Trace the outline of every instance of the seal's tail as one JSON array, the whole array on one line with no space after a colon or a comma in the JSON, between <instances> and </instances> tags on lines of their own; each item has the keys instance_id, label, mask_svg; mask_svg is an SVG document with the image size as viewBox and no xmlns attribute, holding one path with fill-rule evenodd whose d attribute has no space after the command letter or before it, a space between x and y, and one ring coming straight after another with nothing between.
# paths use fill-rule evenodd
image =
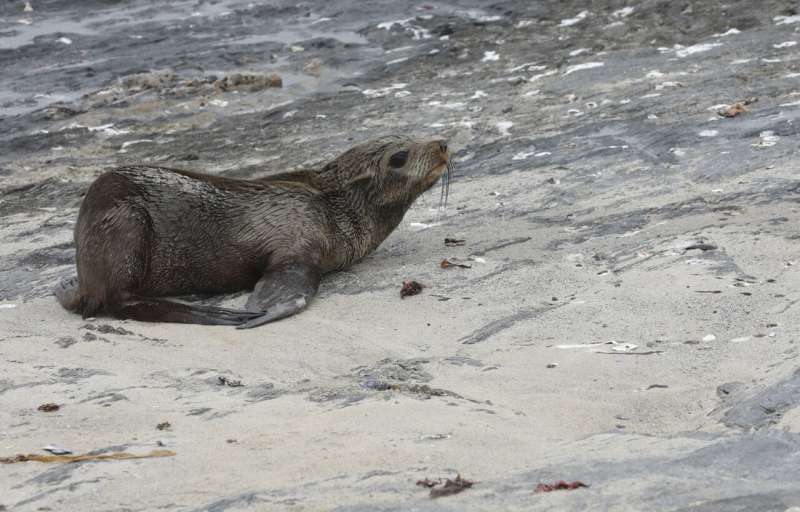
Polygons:
<instances>
[{"instance_id":1,"label":"seal's tail","mask_svg":"<svg viewBox=\"0 0 800 512\"><path fill-rule=\"evenodd\" d=\"M167 322L212 325L240 325L264 314L260 312L254 312L243 310L236 310L212 306L180 303L171 300L147 298L139 298L114 305L110 305L106 308L112 316L121 319L129 319L150 322Z\"/></svg>"}]
</instances>

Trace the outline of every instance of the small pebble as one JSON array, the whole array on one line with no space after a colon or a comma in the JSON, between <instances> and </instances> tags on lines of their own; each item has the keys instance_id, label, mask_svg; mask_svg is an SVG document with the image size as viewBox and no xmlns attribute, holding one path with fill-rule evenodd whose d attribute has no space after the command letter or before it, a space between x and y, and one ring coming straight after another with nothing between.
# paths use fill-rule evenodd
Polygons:
<instances>
[{"instance_id":1,"label":"small pebble","mask_svg":"<svg viewBox=\"0 0 800 512\"><path fill-rule=\"evenodd\" d=\"M554 368L558 367L558 363L550 363L545 366L548 368Z\"/></svg>"}]
</instances>

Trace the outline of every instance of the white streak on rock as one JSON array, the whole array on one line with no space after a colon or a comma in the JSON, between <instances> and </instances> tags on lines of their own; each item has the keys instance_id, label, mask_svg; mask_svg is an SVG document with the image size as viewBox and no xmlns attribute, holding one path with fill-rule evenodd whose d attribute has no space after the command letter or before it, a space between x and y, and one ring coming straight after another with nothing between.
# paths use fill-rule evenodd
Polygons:
<instances>
[{"instance_id":1,"label":"white streak on rock","mask_svg":"<svg viewBox=\"0 0 800 512\"><path fill-rule=\"evenodd\" d=\"M516 154L512 157L512 160L524 160L531 156L535 155L535 151L531 151L533 152L520 152Z\"/></svg>"},{"instance_id":2,"label":"white streak on rock","mask_svg":"<svg viewBox=\"0 0 800 512\"><path fill-rule=\"evenodd\" d=\"M568 75L574 72L589 69L600 67L604 66L604 62L589 62L587 63L579 64L568 67L563 75Z\"/></svg>"},{"instance_id":3,"label":"white streak on rock","mask_svg":"<svg viewBox=\"0 0 800 512\"><path fill-rule=\"evenodd\" d=\"M155 142L151 139L141 139L137 140L127 141L123 143L119 151L119 153L126 153L129 146L137 144L151 142Z\"/></svg>"},{"instance_id":4,"label":"white streak on rock","mask_svg":"<svg viewBox=\"0 0 800 512\"><path fill-rule=\"evenodd\" d=\"M634 12L634 8L629 6L628 6L613 12L612 11L612 16L620 18L624 18L628 16Z\"/></svg>"},{"instance_id":5,"label":"white streak on rock","mask_svg":"<svg viewBox=\"0 0 800 512\"><path fill-rule=\"evenodd\" d=\"M579 48L569 52L569 55L573 57L592 51L588 48Z\"/></svg>"},{"instance_id":6,"label":"white streak on rock","mask_svg":"<svg viewBox=\"0 0 800 512\"><path fill-rule=\"evenodd\" d=\"M376 28L390 30L395 24L399 25L404 28L409 22L413 21L413 18L407 18L409 19L391 21L383 22L378 24Z\"/></svg>"},{"instance_id":7,"label":"white streak on rock","mask_svg":"<svg viewBox=\"0 0 800 512\"><path fill-rule=\"evenodd\" d=\"M800 22L800 15L794 15L790 16L777 16L773 18L777 25L788 24L792 24Z\"/></svg>"},{"instance_id":8,"label":"white streak on rock","mask_svg":"<svg viewBox=\"0 0 800 512\"><path fill-rule=\"evenodd\" d=\"M428 224L420 222L412 222L408 225L412 231L420 231L424 230L441 225L441 222Z\"/></svg>"},{"instance_id":9,"label":"white streak on rock","mask_svg":"<svg viewBox=\"0 0 800 512\"><path fill-rule=\"evenodd\" d=\"M562 19L558 27L566 27L574 25L578 23L588 17L589 13L587 10L581 11L575 18Z\"/></svg>"},{"instance_id":10,"label":"white streak on rock","mask_svg":"<svg viewBox=\"0 0 800 512\"><path fill-rule=\"evenodd\" d=\"M733 28L732 28L727 31L723 33L714 34L711 36L716 38L725 37L731 35L735 35L741 33L739 29Z\"/></svg>"},{"instance_id":11,"label":"white streak on rock","mask_svg":"<svg viewBox=\"0 0 800 512\"><path fill-rule=\"evenodd\" d=\"M525 63L509 69L507 70L509 73L513 73L517 71L521 70L525 68L529 71L536 69L543 69L547 66L536 66L537 62L531 62L529 63Z\"/></svg>"},{"instance_id":12,"label":"white streak on rock","mask_svg":"<svg viewBox=\"0 0 800 512\"><path fill-rule=\"evenodd\" d=\"M716 47L722 46L722 43L701 43L684 48L676 50L676 55L681 58L682 58L698 53L709 51Z\"/></svg>"},{"instance_id":13,"label":"white streak on rock","mask_svg":"<svg viewBox=\"0 0 800 512\"><path fill-rule=\"evenodd\" d=\"M532 76L529 80L529 82L534 82L542 78L553 75L557 73L557 70L552 70L536 75Z\"/></svg>"},{"instance_id":14,"label":"white streak on rock","mask_svg":"<svg viewBox=\"0 0 800 512\"><path fill-rule=\"evenodd\" d=\"M768 130L760 132L760 138L759 142L753 144L754 147L761 148L771 147L776 145L779 141L779 137L773 132L775 131Z\"/></svg>"},{"instance_id":15,"label":"white streak on rock","mask_svg":"<svg viewBox=\"0 0 800 512\"><path fill-rule=\"evenodd\" d=\"M405 83L395 83L390 86L380 89L366 89L362 91L363 95L373 98L386 96L395 91L399 89L404 89L409 85Z\"/></svg>"},{"instance_id":16,"label":"white streak on rock","mask_svg":"<svg viewBox=\"0 0 800 512\"><path fill-rule=\"evenodd\" d=\"M496 123L496 127L501 136L505 137L510 135L509 129L513 126L513 123L509 121L501 121Z\"/></svg>"}]
</instances>

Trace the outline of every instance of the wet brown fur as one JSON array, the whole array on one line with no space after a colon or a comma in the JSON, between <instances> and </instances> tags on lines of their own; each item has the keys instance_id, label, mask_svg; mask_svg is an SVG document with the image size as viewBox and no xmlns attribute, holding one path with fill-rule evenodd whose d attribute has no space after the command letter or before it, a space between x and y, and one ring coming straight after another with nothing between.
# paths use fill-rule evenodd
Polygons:
<instances>
[{"instance_id":1,"label":"wet brown fur","mask_svg":"<svg viewBox=\"0 0 800 512\"><path fill-rule=\"evenodd\" d=\"M126 166L102 174L90 187L81 206L75 231L77 280L57 285L55 293L63 306L86 317L101 313L144 320L165 319L157 310L165 304L149 298L196 293L223 293L252 288L268 270L297 263L320 274L346 267L372 251L393 231L416 198L438 180L450 163L446 145L440 141L418 141L402 136L389 136L354 147L319 169L284 173L254 180L242 180L154 166ZM223 321L206 321L201 317L226 311L220 308L172 304L169 320L197 323L227 323ZM388 159L399 151L408 151L408 159L403 169L391 169Z\"/></svg>"}]
</instances>

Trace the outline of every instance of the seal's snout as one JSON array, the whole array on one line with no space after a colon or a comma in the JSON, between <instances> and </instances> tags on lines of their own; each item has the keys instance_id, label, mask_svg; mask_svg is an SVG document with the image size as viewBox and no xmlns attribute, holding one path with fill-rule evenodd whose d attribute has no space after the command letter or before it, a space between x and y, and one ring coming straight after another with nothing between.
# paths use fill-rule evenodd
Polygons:
<instances>
[{"instance_id":1,"label":"seal's snout","mask_svg":"<svg viewBox=\"0 0 800 512\"><path fill-rule=\"evenodd\" d=\"M450 160L450 154L448 151L448 144L446 140L442 139L437 139L430 142L428 146L434 159L438 160L437 168L440 165L446 165Z\"/></svg>"}]
</instances>

